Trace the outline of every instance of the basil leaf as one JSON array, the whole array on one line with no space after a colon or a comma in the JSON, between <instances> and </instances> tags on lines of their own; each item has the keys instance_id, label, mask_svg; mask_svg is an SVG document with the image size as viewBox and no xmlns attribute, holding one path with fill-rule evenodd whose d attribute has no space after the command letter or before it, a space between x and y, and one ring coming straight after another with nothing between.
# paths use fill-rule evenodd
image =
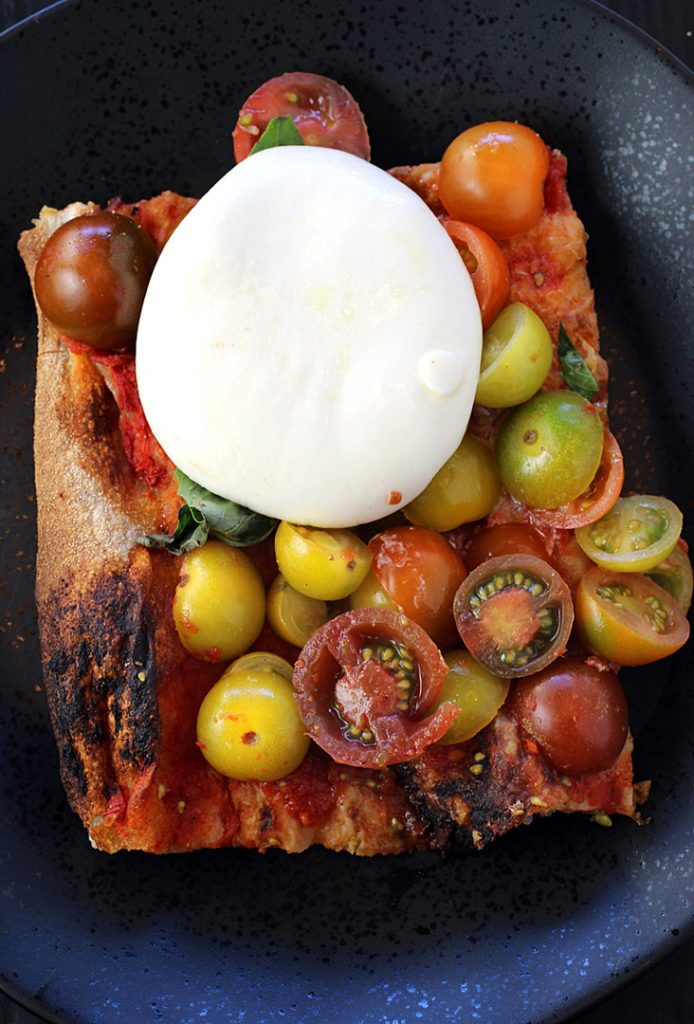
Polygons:
<instances>
[{"instance_id":1,"label":"basil leaf","mask_svg":"<svg viewBox=\"0 0 694 1024\"><path fill-rule=\"evenodd\" d=\"M292 118L286 115L271 118L262 134L252 148L249 155L253 154L262 150L282 146L304 145L304 142Z\"/></svg>"},{"instance_id":2,"label":"basil leaf","mask_svg":"<svg viewBox=\"0 0 694 1024\"><path fill-rule=\"evenodd\" d=\"M242 547L254 544L266 538L272 531L277 523L276 519L263 515L209 491L186 476L180 469L176 469L175 474L178 484L178 493L187 504L202 513L209 529L210 535L232 546Z\"/></svg>"},{"instance_id":3,"label":"basil leaf","mask_svg":"<svg viewBox=\"0 0 694 1024\"><path fill-rule=\"evenodd\" d=\"M152 534L138 538L138 543L151 548L164 548L174 555L181 555L203 545L207 539L209 531L209 526L203 513L198 509L185 504L178 510L178 520L176 529L173 534Z\"/></svg>"},{"instance_id":4,"label":"basil leaf","mask_svg":"<svg viewBox=\"0 0 694 1024\"><path fill-rule=\"evenodd\" d=\"M568 388L584 397L587 401L592 401L598 393L599 388L591 372L571 341L562 323L560 322L558 336L558 353L562 376Z\"/></svg>"}]
</instances>

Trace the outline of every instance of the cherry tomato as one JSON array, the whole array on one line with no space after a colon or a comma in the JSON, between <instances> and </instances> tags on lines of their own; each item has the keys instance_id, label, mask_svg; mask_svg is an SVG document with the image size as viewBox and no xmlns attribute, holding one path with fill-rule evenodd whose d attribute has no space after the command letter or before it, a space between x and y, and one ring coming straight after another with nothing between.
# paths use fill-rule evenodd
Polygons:
<instances>
[{"instance_id":1,"label":"cherry tomato","mask_svg":"<svg viewBox=\"0 0 694 1024\"><path fill-rule=\"evenodd\" d=\"M526 233L536 225L542 214L544 206L543 186L549 167L549 151L542 139L530 128L513 122L497 121L478 125L463 132L454 139L445 151L441 163L439 185L439 196L450 217L477 225L496 239L505 239Z\"/></svg>"},{"instance_id":2,"label":"cherry tomato","mask_svg":"<svg viewBox=\"0 0 694 1024\"><path fill-rule=\"evenodd\" d=\"M448 700L460 709L460 713L444 735L438 742L443 745L459 743L471 738L492 721L507 697L510 684L508 680L490 672L481 665L466 650L453 650L444 656L448 670L437 706Z\"/></svg>"},{"instance_id":3,"label":"cherry tomato","mask_svg":"<svg viewBox=\"0 0 694 1024\"><path fill-rule=\"evenodd\" d=\"M231 664L203 700L197 718L197 742L205 759L221 774L236 779L270 781L284 778L300 765L307 753L310 743L300 718L292 685L292 666L283 659L273 654L263 652L246 655Z\"/></svg>"},{"instance_id":4,"label":"cherry tomato","mask_svg":"<svg viewBox=\"0 0 694 1024\"><path fill-rule=\"evenodd\" d=\"M682 514L676 505L666 498L647 495L631 495L617 500L608 512L599 519L576 530L576 539L590 559L603 568L624 572L645 572L655 567L669 555L677 543L681 533L683 520Z\"/></svg>"},{"instance_id":5,"label":"cherry tomato","mask_svg":"<svg viewBox=\"0 0 694 1024\"><path fill-rule=\"evenodd\" d=\"M181 560L180 578L173 600L173 618L180 641L188 652L203 661L228 661L247 650L257 640L265 620L265 588L259 572L246 553L216 540L209 540L203 546L188 552Z\"/></svg>"},{"instance_id":6,"label":"cherry tomato","mask_svg":"<svg viewBox=\"0 0 694 1024\"><path fill-rule=\"evenodd\" d=\"M452 530L462 524L479 520L488 515L494 507L499 497L500 481L493 454L481 441L469 433L464 438L458 448L437 472L424 491L403 509L403 514L412 524L429 527L440 532Z\"/></svg>"},{"instance_id":7,"label":"cherry tomato","mask_svg":"<svg viewBox=\"0 0 694 1024\"><path fill-rule=\"evenodd\" d=\"M455 593L467 574L467 570L459 556L442 536L434 530L417 526L402 526L382 531L368 543L373 556L372 572L387 596L399 610L423 628L436 643L444 649L454 643L457 637L452 609ZM353 606L358 606L361 596L357 592Z\"/></svg>"},{"instance_id":8,"label":"cherry tomato","mask_svg":"<svg viewBox=\"0 0 694 1024\"><path fill-rule=\"evenodd\" d=\"M506 706L523 728L535 741L543 754L558 771L573 775L603 771L614 764L624 747L628 733L628 707L621 685L615 673L574 657L560 660L537 674L515 684Z\"/></svg>"},{"instance_id":9,"label":"cherry tomato","mask_svg":"<svg viewBox=\"0 0 694 1024\"><path fill-rule=\"evenodd\" d=\"M620 494L624 478L623 456L617 440L607 428L604 433L603 451L599 467L593 479L587 489L572 501L553 509L544 509L538 519L538 524L563 529L575 529L595 521L609 511L615 503Z\"/></svg>"},{"instance_id":10,"label":"cherry tomato","mask_svg":"<svg viewBox=\"0 0 694 1024\"><path fill-rule=\"evenodd\" d=\"M278 526L275 536L275 553L280 571L289 584L300 593L319 600L342 600L359 587L368 573L373 558L366 545L352 532L339 529L323 529L298 525L283 521Z\"/></svg>"},{"instance_id":11,"label":"cherry tomato","mask_svg":"<svg viewBox=\"0 0 694 1024\"><path fill-rule=\"evenodd\" d=\"M303 648L295 665L293 680L299 712L311 738L338 763L375 768L412 759L444 734L459 712L452 704L445 704L433 711L446 674L446 665L437 648L423 630L400 613L385 609L359 609L343 613L319 629Z\"/></svg>"},{"instance_id":12,"label":"cherry tomato","mask_svg":"<svg viewBox=\"0 0 694 1024\"><path fill-rule=\"evenodd\" d=\"M483 329L488 327L500 311L508 295L511 280L509 267L505 255L495 241L479 227L459 221L444 218L441 222L459 251L464 263L470 274L480 310Z\"/></svg>"},{"instance_id":13,"label":"cherry tomato","mask_svg":"<svg viewBox=\"0 0 694 1024\"><path fill-rule=\"evenodd\" d=\"M329 616L327 605L325 601L310 597L298 591L289 585L280 573L273 581L267 594L267 616L270 625L277 635L287 642L301 648L318 628L326 622Z\"/></svg>"},{"instance_id":14,"label":"cherry tomato","mask_svg":"<svg viewBox=\"0 0 694 1024\"><path fill-rule=\"evenodd\" d=\"M49 238L40 255L35 272L35 286L37 301L44 314L57 330L69 338L103 349L127 346L134 340L145 293L156 259L154 244L145 231L127 216L109 212L81 215L65 223Z\"/></svg>"},{"instance_id":15,"label":"cherry tomato","mask_svg":"<svg viewBox=\"0 0 694 1024\"><path fill-rule=\"evenodd\" d=\"M497 438L495 453L502 480L511 496L533 508L553 509L566 504L581 496L594 478L601 461L603 448L603 426L596 407L573 391L550 391L540 393L512 411L503 424Z\"/></svg>"},{"instance_id":16,"label":"cherry tomato","mask_svg":"<svg viewBox=\"0 0 694 1024\"><path fill-rule=\"evenodd\" d=\"M532 555L517 554L489 559L473 570L456 593L454 607L456 626L465 646L475 658L490 671L505 677L519 677L538 671L565 651L574 617L571 595L566 583L547 562Z\"/></svg>"},{"instance_id":17,"label":"cherry tomato","mask_svg":"<svg viewBox=\"0 0 694 1024\"><path fill-rule=\"evenodd\" d=\"M522 302L514 302L502 310L484 333L480 375L475 398L476 402L490 408L506 408L526 402L539 390L546 378L552 363L553 352L552 341L545 325L539 316Z\"/></svg>"},{"instance_id":18,"label":"cherry tomato","mask_svg":"<svg viewBox=\"0 0 694 1024\"><path fill-rule=\"evenodd\" d=\"M650 578L636 573L618 573L594 567L585 574L577 589L575 597L576 618L581 638L588 648L607 660L622 665L633 666L650 663L668 656L682 647L689 637L689 624L678 602Z\"/></svg>"},{"instance_id":19,"label":"cherry tomato","mask_svg":"<svg viewBox=\"0 0 694 1024\"><path fill-rule=\"evenodd\" d=\"M665 560L652 569L645 573L676 599L685 614L689 611L692 601L692 595L694 591L694 575L686 543L681 539Z\"/></svg>"},{"instance_id":20,"label":"cherry tomato","mask_svg":"<svg viewBox=\"0 0 694 1024\"><path fill-rule=\"evenodd\" d=\"M547 561L548 555L547 548L539 532L527 524L518 522L509 522L483 527L474 534L464 551L464 561L470 572L483 562L497 556L517 554L528 554Z\"/></svg>"},{"instance_id":21,"label":"cherry tomato","mask_svg":"<svg viewBox=\"0 0 694 1024\"><path fill-rule=\"evenodd\" d=\"M370 146L367 129L360 108L349 92L341 85L325 77L311 73L293 72L270 79L257 89L243 104L233 134L235 160L239 162L246 158L269 122L275 117L288 115L293 119L300 134L306 144L339 149L369 160Z\"/></svg>"}]
</instances>

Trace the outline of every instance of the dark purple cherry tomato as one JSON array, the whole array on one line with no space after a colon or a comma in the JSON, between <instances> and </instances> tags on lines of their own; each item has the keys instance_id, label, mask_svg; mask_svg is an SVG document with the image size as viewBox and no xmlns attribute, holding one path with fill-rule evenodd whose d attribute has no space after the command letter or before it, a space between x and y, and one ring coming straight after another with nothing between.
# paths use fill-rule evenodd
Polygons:
<instances>
[{"instance_id":1,"label":"dark purple cherry tomato","mask_svg":"<svg viewBox=\"0 0 694 1024\"><path fill-rule=\"evenodd\" d=\"M111 212L81 215L62 225L47 242L38 260L35 276L35 287L38 304L54 327L68 338L102 349L120 348L129 345L134 339L145 293L156 259L155 248L147 233L129 217Z\"/></svg>"},{"instance_id":2,"label":"dark purple cherry tomato","mask_svg":"<svg viewBox=\"0 0 694 1024\"><path fill-rule=\"evenodd\" d=\"M623 688L613 672L574 656L553 662L551 666L515 684L506 705L525 731L534 739L543 754L557 770L572 775L602 771L613 765L624 747L628 731L628 710Z\"/></svg>"}]
</instances>

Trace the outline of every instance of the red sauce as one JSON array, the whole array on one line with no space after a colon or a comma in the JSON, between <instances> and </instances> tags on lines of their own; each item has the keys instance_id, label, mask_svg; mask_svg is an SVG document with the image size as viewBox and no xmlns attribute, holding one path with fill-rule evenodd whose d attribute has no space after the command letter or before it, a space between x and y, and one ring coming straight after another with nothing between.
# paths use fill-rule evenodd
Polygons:
<instances>
[{"instance_id":1,"label":"red sauce","mask_svg":"<svg viewBox=\"0 0 694 1024\"><path fill-rule=\"evenodd\" d=\"M311 751L299 767L280 783L262 783L263 794L273 802L282 802L289 813L305 826L311 826L331 810L335 803L337 796L332 777L333 771L337 766Z\"/></svg>"}]
</instances>

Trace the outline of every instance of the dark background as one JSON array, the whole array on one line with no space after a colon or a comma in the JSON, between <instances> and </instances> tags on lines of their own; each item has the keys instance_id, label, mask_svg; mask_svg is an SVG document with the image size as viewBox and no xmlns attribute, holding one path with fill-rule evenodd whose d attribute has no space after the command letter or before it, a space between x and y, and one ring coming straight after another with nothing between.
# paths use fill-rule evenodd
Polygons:
<instances>
[{"instance_id":1,"label":"dark background","mask_svg":"<svg viewBox=\"0 0 694 1024\"><path fill-rule=\"evenodd\" d=\"M694 939L690 939L673 954L595 1008L575 1018L576 1024L694 1024ZM601 6L624 17L659 42L690 69L694 70L694 0L610 0ZM39 0L0 0L0 32L49 5ZM0 992L0 1024L34 1024L40 1019Z\"/></svg>"}]
</instances>

